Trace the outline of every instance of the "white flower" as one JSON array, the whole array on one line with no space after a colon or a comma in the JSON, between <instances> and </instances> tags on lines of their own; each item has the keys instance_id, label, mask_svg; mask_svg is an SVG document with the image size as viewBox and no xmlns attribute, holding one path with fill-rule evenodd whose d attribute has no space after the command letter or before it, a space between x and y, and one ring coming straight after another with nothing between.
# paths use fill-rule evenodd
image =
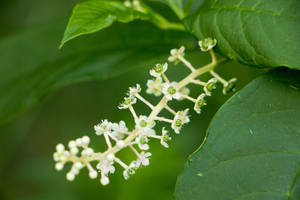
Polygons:
<instances>
[{"instance_id":1,"label":"white flower","mask_svg":"<svg viewBox=\"0 0 300 200\"><path fill-rule=\"evenodd\" d=\"M235 91L235 86L236 86L235 82L238 80L235 78L234 78L230 80L224 85L223 92L224 96L225 95L233 91Z\"/></svg>"},{"instance_id":2,"label":"white flower","mask_svg":"<svg viewBox=\"0 0 300 200\"><path fill-rule=\"evenodd\" d=\"M136 87L129 87L129 96L135 97L141 90L141 88L139 84L136 84Z\"/></svg>"},{"instance_id":3,"label":"white flower","mask_svg":"<svg viewBox=\"0 0 300 200\"><path fill-rule=\"evenodd\" d=\"M112 133L117 139L121 139L124 138L124 133L128 132L128 128L127 128L125 123L124 121L120 121L118 125L118 123L113 123L112 126Z\"/></svg>"},{"instance_id":4,"label":"white flower","mask_svg":"<svg viewBox=\"0 0 300 200\"><path fill-rule=\"evenodd\" d=\"M147 150L149 149L149 145L147 144L149 140L148 137L141 135L139 135L135 140L138 146L141 150Z\"/></svg>"},{"instance_id":5,"label":"white flower","mask_svg":"<svg viewBox=\"0 0 300 200\"><path fill-rule=\"evenodd\" d=\"M175 116L172 123L171 127L174 129L175 133L179 134L180 130L184 124L189 122L190 120L187 114L188 114L189 109L185 109L184 111L178 111Z\"/></svg>"},{"instance_id":6,"label":"white flower","mask_svg":"<svg viewBox=\"0 0 300 200\"><path fill-rule=\"evenodd\" d=\"M178 49L172 49L170 52L171 55L168 59L169 62L173 62L178 61L180 57L184 57L184 53L185 49L184 46L182 46Z\"/></svg>"},{"instance_id":7,"label":"white flower","mask_svg":"<svg viewBox=\"0 0 300 200\"><path fill-rule=\"evenodd\" d=\"M120 109L127 109L130 105L135 104L137 100L136 99L135 97L131 96L127 97L125 97L123 102L117 107Z\"/></svg>"},{"instance_id":8,"label":"white flower","mask_svg":"<svg viewBox=\"0 0 300 200\"><path fill-rule=\"evenodd\" d=\"M167 70L168 66L168 64L166 63L164 64L156 64L154 68L150 70L150 75L155 77L159 77Z\"/></svg>"},{"instance_id":9,"label":"white flower","mask_svg":"<svg viewBox=\"0 0 300 200\"><path fill-rule=\"evenodd\" d=\"M211 49L217 44L217 40L215 39L213 39L209 37L210 38L206 38L203 40L199 41L199 43L198 43L200 47L201 51L207 51Z\"/></svg>"},{"instance_id":10,"label":"white flower","mask_svg":"<svg viewBox=\"0 0 300 200\"><path fill-rule=\"evenodd\" d=\"M96 135L101 135L105 133L109 133L110 132L112 127L112 123L105 119L106 120L102 120L100 124L94 126L95 132L96 130Z\"/></svg>"},{"instance_id":11,"label":"white flower","mask_svg":"<svg viewBox=\"0 0 300 200\"><path fill-rule=\"evenodd\" d=\"M140 130L144 133L153 134L155 134L155 132L152 128L155 126L155 122L153 121L149 122L147 116L145 116L141 115L140 117L139 115L139 118L135 120L136 126L135 124L135 128Z\"/></svg>"},{"instance_id":12,"label":"white flower","mask_svg":"<svg viewBox=\"0 0 300 200\"><path fill-rule=\"evenodd\" d=\"M166 131L164 126L162 129L162 134L160 142L162 146L166 147L167 148L170 146L166 143L170 140L171 140L171 137L166 133L168 133L167 129Z\"/></svg>"},{"instance_id":13,"label":"white flower","mask_svg":"<svg viewBox=\"0 0 300 200\"><path fill-rule=\"evenodd\" d=\"M177 82L172 82L171 84L169 83L165 83L164 82L162 91L168 100L172 100L173 98L176 99L180 99L181 96L179 91L178 90L177 86Z\"/></svg>"},{"instance_id":14,"label":"white flower","mask_svg":"<svg viewBox=\"0 0 300 200\"><path fill-rule=\"evenodd\" d=\"M207 96L211 96L211 93L213 89L217 89L216 88L217 79L215 78L210 79L206 84L205 83L204 90Z\"/></svg>"},{"instance_id":15,"label":"white flower","mask_svg":"<svg viewBox=\"0 0 300 200\"><path fill-rule=\"evenodd\" d=\"M97 164L96 168L102 172L103 174L107 175L109 173L114 173L115 171L115 167L113 166L114 162L112 161L106 160L108 159L104 159L102 160Z\"/></svg>"},{"instance_id":16,"label":"white flower","mask_svg":"<svg viewBox=\"0 0 300 200\"><path fill-rule=\"evenodd\" d=\"M131 175L135 174L135 170L137 169L136 161L132 161L130 165L123 171L123 175L125 179L125 180L129 179L130 175Z\"/></svg>"},{"instance_id":17,"label":"white flower","mask_svg":"<svg viewBox=\"0 0 300 200\"><path fill-rule=\"evenodd\" d=\"M205 99L203 99L207 96L204 94L200 94L196 100L194 107L194 109L199 115L201 111L201 108L205 105L206 105Z\"/></svg>"},{"instance_id":18,"label":"white flower","mask_svg":"<svg viewBox=\"0 0 300 200\"><path fill-rule=\"evenodd\" d=\"M149 94L154 94L156 96L160 96L162 93L163 84L162 83L162 79L159 77L158 77L154 80L148 80L147 83L147 87L148 87L146 91Z\"/></svg>"},{"instance_id":19,"label":"white flower","mask_svg":"<svg viewBox=\"0 0 300 200\"><path fill-rule=\"evenodd\" d=\"M149 158L152 154L150 152L144 153L146 152L141 152L141 155L140 153L139 157L136 162L136 166L139 167L142 165L144 166L148 166L149 164L149 160L148 156Z\"/></svg>"}]
</instances>

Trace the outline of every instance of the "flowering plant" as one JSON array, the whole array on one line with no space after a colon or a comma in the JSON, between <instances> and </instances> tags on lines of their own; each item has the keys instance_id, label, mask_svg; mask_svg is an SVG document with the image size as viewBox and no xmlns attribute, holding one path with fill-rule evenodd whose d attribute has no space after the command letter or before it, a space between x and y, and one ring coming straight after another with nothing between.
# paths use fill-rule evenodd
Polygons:
<instances>
[{"instance_id":1,"label":"flowering plant","mask_svg":"<svg viewBox=\"0 0 300 200\"><path fill-rule=\"evenodd\" d=\"M173 187L176 183L174 197L179 200L220 200L227 199L276 200L299 199L300 178L300 122L300 73L300 22L300 0L93 0L64 0L26 1L16 0L12 1L1 1L0 80L0 126L27 109L28 111L11 123L1 126L1 151L0 162L1 186L0 199L91 199L95 198L140 200L167 199L173 194ZM106 185L111 183L109 187L92 188L94 184L86 184L87 177L98 180L95 185ZM72 2L76 4L66 25L67 17L60 12L67 12ZM51 92L75 83L75 85L47 97ZM77 180L70 184L60 184L63 173L68 181ZM29 109L44 98L48 100L43 105ZM130 86L125 97L121 96L124 86ZM93 121L95 112L104 120ZM93 133L82 133L86 126ZM114 112L111 105L123 111ZM98 84L82 82L98 80ZM141 169L150 164L140 176ZM148 72L142 71L145 67L151 67ZM54 169L67 172L57 174ZM187 160L183 170L183 162ZM107 119L119 118L113 121Z\"/></svg>"}]
</instances>

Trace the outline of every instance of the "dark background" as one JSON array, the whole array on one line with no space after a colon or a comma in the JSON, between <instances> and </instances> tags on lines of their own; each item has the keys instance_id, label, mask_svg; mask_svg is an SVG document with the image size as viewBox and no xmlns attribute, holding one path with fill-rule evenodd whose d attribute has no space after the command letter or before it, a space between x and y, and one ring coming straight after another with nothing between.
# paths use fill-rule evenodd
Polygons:
<instances>
[{"instance_id":1,"label":"dark background","mask_svg":"<svg viewBox=\"0 0 300 200\"><path fill-rule=\"evenodd\" d=\"M36 105L8 123L0 126L0 199L7 200L17 199L22 200L73 200L92 199L135 200L172 199L177 176L181 173L188 155L195 151L202 141L210 121L218 109L230 96L223 96L219 88L211 98L200 116L191 111L192 122L184 128L180 135L173 134L169 149L164 148L156 141L152 141L150 150L153 155L150 162L150 166L139 169L136 175L125 181L122 175L122 171L118 167L115 174L110 176L111 183L105 187L99 184L99 179L95 180L89 179L87 170L82 170L79 176L71 183L65 180L65 175L70 166L66 166L64 172L55 172L52 155L55 150L55 145L60 142L66 143L71 139L85 135L92 137L93 148L103 151L104 143L100 137L94 137L93 125L106 118L112 121L124 120L129 122L131 117L128 111L118 110L117 106L125 94L128 87L140 83L145 90L145 82L149 78L148 74L149 66L144 68L136 69L114 78L103 81L86 82L68 86L48 95L40 104ZM72 0L0 0L0 42L4 41L23 31L31 29L59 16L69 16L74 5L80 1ZM238 77L238 90L260 73L260 71L230 61L217 69L225 78ZM209 62L209 56L199 52L187 54L188 58L198 66ZM171 66L169 71L170 77L178 80L179 75L183 67L182 65ZM178 104L177 109L194 106L190 103L185 101ZM136 112L146 114L150 110L145 110L143 105L139 104ZM193 93L195 97L200 92L199 88L194 88ZM122 152L120 156L129 158L127 152ZM166 6L158 9L167 10ZM147 94L141 93L148 98ZM0 67L4 64L0 62Z\"/></svg>"}]
</instances>

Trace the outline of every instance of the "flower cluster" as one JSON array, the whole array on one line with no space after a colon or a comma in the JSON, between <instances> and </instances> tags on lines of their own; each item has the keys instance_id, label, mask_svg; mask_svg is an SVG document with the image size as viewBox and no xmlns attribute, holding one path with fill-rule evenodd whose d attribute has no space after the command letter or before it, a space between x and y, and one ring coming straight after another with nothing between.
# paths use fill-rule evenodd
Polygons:
<instances>
[{"instance_id":1,"label":"flower cluster","mask_svg":"<svg viewBox=\"0 0 300 200\"><path fill-rule=\"evenodd\" d=\"M156 124L163 122L169 124L169 126L176 134L180 133L184 125L190 122L189 109L179 110L172 109L168 104L171 100L181 100L185 99L193 102L193 108L196 113L201 113L202 108L207 104L206 99L215 90L219 81L223 86L223 93L226 94L234 90L236 78L227 81L213 70L221 61L216 59L212 49L216 44L216 40L209 38L199 42L200 49L204 51L210 50L212 57L212 62L201 68L195 69L189 61L185 59L184 46L177 49L172 49L170 57L168 59L169 62L182 62L187 68L191 70L191 73L179 82L169 80L166 74L168 67L168 63L160 63L155 65L149 72L154 79L148 80L146 93L158 96L163 96L158 104L153 105L142 96L140 84L129 88L127 95L117 108L122 109L128 109L132 115L135 125L133 130L128 129L125 122L121 121L117 123L111 122L105 119L93 127L97 136L103 136L107 146L107 150L103 152L95 152L89 145L91 139L87 136L70 141L68 145L68 151L63 144L58 144L53 158L56 162L55 169L62 170L66 162L71 162L72 166L66 177L68 181L72 181L82 168L88 168L90 178L95 179L100 173L100 181L103 186L109 184L109 174L115 173L115 164L120 165L123 169L123 175L126 180L137 171L138 168L149 165L149 160L152 155L149 151L149 141L157 139L163 147L169 148L168 143L171 139L169 132L164 126L161 131L155 129ZM117 156L117 153L127 147L135 154L136 158L127 164ZM138 115L133 107L139 100L152 110L148 115ZM189 96L190 91L186 86L190 84L195 84L201 86L203 91L196 98ZM203 81L198 78L196 78L205 73L210 73L212 78L207 81ZM159 115L164 108L171 113L172 117L168 118ZM95 168L92 163L96 163Z\"/></svg>"}]
</instances>

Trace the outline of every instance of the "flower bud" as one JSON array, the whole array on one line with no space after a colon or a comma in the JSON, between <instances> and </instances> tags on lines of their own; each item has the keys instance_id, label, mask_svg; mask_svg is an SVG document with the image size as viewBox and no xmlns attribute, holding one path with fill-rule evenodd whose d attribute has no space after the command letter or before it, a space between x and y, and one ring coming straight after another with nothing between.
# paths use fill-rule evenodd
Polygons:
<instances>
[{"instance_id":1,"label":"flower bud","mask_svg":"<svg viewBox=\"0 0 300 200\"><path fill-rule=\"evenodd\" d=\"M68 174L67 172L66 179L69 181L73 181L75 179L75 175L73 173L69 172Z\"/></svg>"},{"instance_id":2,"label":"flower bud","mask_svg":"<svg viewBox=\"0 0 300 200\"><path fill-rule=\"evenodd\" d=\"M100 180L101 184L105 186L106 185L109 183L109 178L107 176L103 175Z\"/></svg>"},{"instance_id":3,"label":"flower bud","mask_svg":"<svg viewBox=\"0 0 300 200\"><path fill-rule=\"evenodd\" d=\"M78 162L74 163L74 168L79 169L80 169L84 166L83 165L81 162Z\"/></svg>"},{"instance_id":4,"label":"flower bud","mask_svg":"<svg viewBox=\"0 0 300 200\"><path fill-rule=\"evenodd\" d=\"M64 145L62 144L58 144L56 147L57 152L59 153L63 153L65 148L64 149Z\"/></svg>"},{"instance_id":5,"label":"flower bud","mask_svg":"<svg viewBox=\"0 0 300 200\"><path fill-rule=\"evenodd\" d=\"M75 141L71 140L68 144L68 145L70 149L76 147L77 146Z\"/></svg>"},{"instance_id":6,"label":"flower bud","mask_svg":"<svg viewBox=\"0 0 300 200\"><path fill-rule=\"evenodd\" d=\"M57 171L61 171L63 169L64 165L61 163L57 163L55 164L55 168Z\"/></svg>"},{"instance_id":7,"label":"flower bud","mask_svg":"<svg viewBox=\"0 0 300 200\"><path fill-rule=\"evenodd\" d=\"M89 172L89 176L92 180L93 179L97 178L98 175L97 171L93 170Z\"/></svg>"}]
</instances>

